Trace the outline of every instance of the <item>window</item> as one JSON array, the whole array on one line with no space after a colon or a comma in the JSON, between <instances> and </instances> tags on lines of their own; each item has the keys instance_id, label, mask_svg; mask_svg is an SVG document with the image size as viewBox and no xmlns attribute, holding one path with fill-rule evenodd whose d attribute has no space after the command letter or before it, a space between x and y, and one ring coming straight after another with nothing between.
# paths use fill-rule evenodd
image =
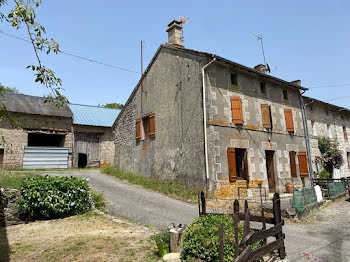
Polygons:
<instances>
[{"instance_id":1,"label":"window","mask_svg":"<svg viewBox=\"0 0 350 262\"><path fill-rule=\"evenodd\" d=\"M150 114L148 115L143 117L136 120L136 141L144 140L146 139L155 138L155 116L154 114Z\"/></svg>"},{"instance_id":2,"label":"window","mask_svg":"<svg viewBox=\"0 0 350 262\"><path fill-rule=\"evenodd\" d=\"M284 100L288 100L289 99L288 96L288 91L287 90L283 90L283 98Z\"/></svg>"},{"instance_id":3,"label":"window","mask_svg":"<svg viewBox=\"0 0 350 262\"><path fill-rule=\"evenodd\" d=\"M228 148L227 150L228 162L229 180L230 182L234 182L238 179L242 179L249 180L248 165L247 149L235 148Z\"/></svg>"},{"instance_id":4,"label":"window","mask_svg":"<svg viewBox=\"0 0 350 262\"><path fill-rule=\"evenodd\" d=\"M297 174L296 159L296 153L295 151L291 151L289 152L290 162L290 167L291 177L293 178L297 178Z\"/></svg>"},{"instance_id":5,"label":"window","mask_svg":"<svg viewBox=\"0 0 350 262\"><path fill-rule=\"evenodd\" d=\"M331 125L329 124L327 124L327 129L329 138L332 138L332 134Z\"/></svg>"},{"instance_id":6,"label":"window","mask_svg":"<svg viewBox=\"0 0 350 262\"><path fill-rule=\"evenodd\" d=\"M311 121L312 131L312 135L317 136L317 127L315 121Z\"/></svg>"},{"instance_id":7,"label":"window","mask_svg":"<svg viewBox=\"0 0 350 262\"><path fill-rule=\"evenodd\" d=\"M301 178L305 178L309 176L308 165L307 156L306 152L299 152L298 157L299 164L300 176Z\"/></svg>"},{"instance_id":8,"label":"window","mask_svg":"<svg viewBox=\"0 0 350 262\"><path fill-rule=\"evenodd\" d=\"M28 133L28 146L45 147L63 147L65 142L65 135L52 134L34 133Z\"/></svg>"},{"instance_id":9,"label":"window","mask_svg":"<svg viewBox=\"0 0 350 262\"><path fill-rule=\"evenodd\" d=\"M266 94L266 88L265 83L261 82L260 83L260 90L261 94Z\"/></svg>"},{"instance_id":10,"label":"window","mask_svg":"<svg viewBox=\"0 0 350 262\"><path fill-rule=\"evenodd\" d=\"M285 114L286 128L288 132L294 132L294 125L293 118L292 109L285 109L284 112Z\"/></svg>"},{"instance_id":11,"label":"window","mask_svg":"<svg viewBox=\"0 0 350 262\"><path fill-rule=\"evenodd\" d=\"M272 129L271 113L270 106L267 104L261 104L262 120L263 127L267 129Z\"/></svg>"},{"instance_id":12,"label":"window","mask_svg":"<svg viewBox=\"0 0 350 262\"><path fill-rule=\"evenodd\" d=\"M348 141L348 138L346 126L343 126L343 130L344 140L347 141Z\"/></svg>"},{"instance_id":13,"label":"window","mask_svg":"<svg viewBox=\"0 0 350 262\"><path fill-rule=\"evenodd\" d=\"M237 86L238 84L237 74L233 73L231 73L231 85L233 85Z\"/></svg>"},{"instance_id":14,"label":"window","mask_svg":"<svg viewBox=\"0 0 350 262\"><path fill-rule=\"evenodd\" d=\"M242 102L240 97L231 97L231 104L232 118L232 122L235 124L243 124L243 117L242 106Z\"/></svg>"}]
</instances>

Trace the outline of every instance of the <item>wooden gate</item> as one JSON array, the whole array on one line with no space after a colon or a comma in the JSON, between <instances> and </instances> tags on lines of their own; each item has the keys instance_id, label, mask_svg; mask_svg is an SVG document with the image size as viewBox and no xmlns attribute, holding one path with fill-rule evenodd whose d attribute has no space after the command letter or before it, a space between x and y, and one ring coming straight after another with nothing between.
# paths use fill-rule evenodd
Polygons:
<instances>
[{"instance_id":1,"label":"wooden gate","mask_svg":"<svg viewBox=\"0 0 350 262\"><path fill-rule=\"evenodd\" d=\"M100 162L100 140L101 134L97 133L74 133L74 158L73 163L74 161L74 167L78 167L79 154L86 154L87 160L86 166L88 167L99 166Z\"/></svg>"}]
</instances>

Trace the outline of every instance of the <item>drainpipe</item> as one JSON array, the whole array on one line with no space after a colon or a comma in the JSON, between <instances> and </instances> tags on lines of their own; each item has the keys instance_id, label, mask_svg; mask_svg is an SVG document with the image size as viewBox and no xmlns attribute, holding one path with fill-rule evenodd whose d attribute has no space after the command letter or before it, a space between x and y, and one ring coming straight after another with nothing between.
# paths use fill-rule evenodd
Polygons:
<instances>
[{"instance_id":1,"label":"drainpipe","mask_svg":"<svg viewBox=\"0 0 350 262\"><path fill-rule=\"evenodd\" d=\"M303 121L305 138L307 154L308 156L308 165L310 177L311 186L313 186L313 177L312 160L311 149L310 144L308 128L307 123L307 118L306 113L305 106L303 102L302 95L306 92L304 91L299 95L301 107L302 117Z\"/></svg>"},{"instance_id":2,"label":"drainpipe","mask_svg":"<svg viewBox=\"0 0 350 262\"><path fill-rule=\"evenodd\" d=\"M203 67L202 68L202 89L203 109L203 120L204 134L204 138L205 158L205 165L206 185L206 194L208 194L209 184L209 174L208 155L208 146L207 139L208 141L207 134L207 124L206 95L206 88L205 73L205 69L209 66L216 61L216 58L212 58L214 59Z\"/></svg>"}]
</instances>

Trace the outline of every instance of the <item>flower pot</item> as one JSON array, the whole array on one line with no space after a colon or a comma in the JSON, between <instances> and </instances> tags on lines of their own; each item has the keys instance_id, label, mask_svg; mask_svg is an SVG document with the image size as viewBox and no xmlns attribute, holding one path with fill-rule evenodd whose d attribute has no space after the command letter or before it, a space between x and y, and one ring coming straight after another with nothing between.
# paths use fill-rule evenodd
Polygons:
<instances>
[{"instance_id":1,"label":"flower pot","mask_svg":"<svg viewBox=\"0 0 350 262\"><path fill-rule=\"evenodd\" d=\"M162 257L166 254L170 253L169 252L169 244L159 244L161 245L157 245L159 255Z\"/></svg>"},{"instance_id":2,"label":"flower pot","mask_svg":"<svg viewBox=\"0 0 350 262\"><path fill-rule=\"evenodd\" d=\"M286 192L289 193L293 193L294 189L294 184L287 184L286 187Z\"/></svg>"}]
</instances>

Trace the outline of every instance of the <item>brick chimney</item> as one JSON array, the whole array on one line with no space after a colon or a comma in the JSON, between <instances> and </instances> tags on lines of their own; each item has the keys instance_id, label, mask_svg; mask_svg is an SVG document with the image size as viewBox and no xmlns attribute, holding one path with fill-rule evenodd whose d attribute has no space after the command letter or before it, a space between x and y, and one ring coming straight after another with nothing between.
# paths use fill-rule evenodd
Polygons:
<instances>
[{"instance_id":1,"label":"brick chimney","mask_svg":"<svg viewBox=\"0 0 350 262\"><path fill-rule=\"evenodd\" d=\"M266 66L262 64L259 64L255 66L254 69L262 73L266 73L267 71Z\"/></svg>"},{"instance_id":2,"label":"brick chimney","mask_svg":"<svg viewBox=\"0 0 350 262\"><path fill-rule=\"evenodd\" d=\"M168 23L168 27L166 31L168 32L168 43L171 44L182 46L183 46L182 41L183 43L182 28L182 24L180 21L174 20L169 24Z\"/></svg>"},{"instance_id":3,"label":"brick chimney","mask_svg":"<svg viewBox=\"0 0 350 262\"><path fill-rule=\"evenodd\" d=\"M297 86L301 86L301 80L293 80L295 81L291 81L291 83L297 85Z\"/></svg>"}]
</instances>

